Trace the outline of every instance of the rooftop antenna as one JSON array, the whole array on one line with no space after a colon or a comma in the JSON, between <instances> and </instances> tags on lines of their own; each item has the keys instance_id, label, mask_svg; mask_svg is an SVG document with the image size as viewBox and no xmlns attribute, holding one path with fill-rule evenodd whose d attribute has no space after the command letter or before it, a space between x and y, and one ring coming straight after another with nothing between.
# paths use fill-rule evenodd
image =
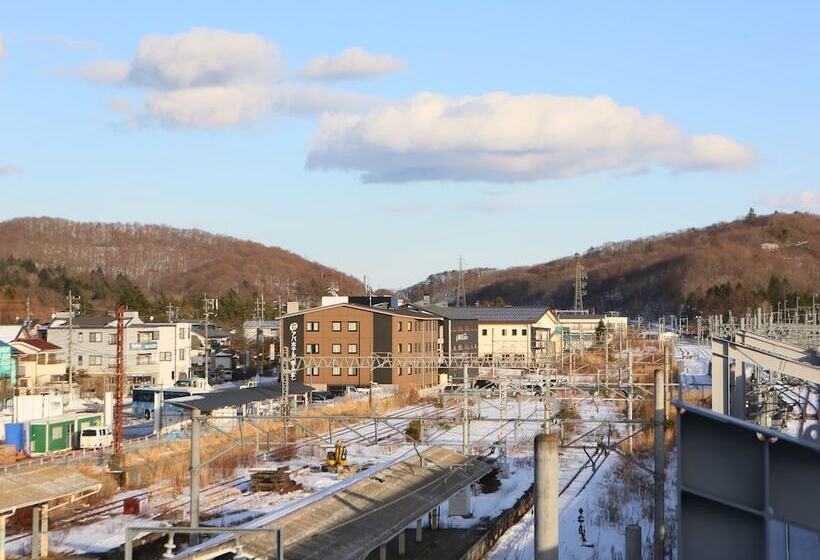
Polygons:
<instances>
[{"instance_id":1,"label":"rooftop antenna","mask_svg":"<svg viewBox=\"0 0 820 560\"><path fill-rule=\"evenodd\" d=\"M574 310L579 311L584 310L583 296L587 295L586 286L587 288L587 274L581 262L580 256L576 253L575 285Z\"/></svg>"},{"instance_id":2,"label":"rooftop antenna","mask_svg":"<svg viewBox=\"0 0 820 560\"><path fill-rule=\"evenodd\" d=\"M465 276L463 266L463 259L460 255L459 259L458 282L457 288L456 303L456 307L466 307L466 297Z\"/></svg>"}]
</instances>

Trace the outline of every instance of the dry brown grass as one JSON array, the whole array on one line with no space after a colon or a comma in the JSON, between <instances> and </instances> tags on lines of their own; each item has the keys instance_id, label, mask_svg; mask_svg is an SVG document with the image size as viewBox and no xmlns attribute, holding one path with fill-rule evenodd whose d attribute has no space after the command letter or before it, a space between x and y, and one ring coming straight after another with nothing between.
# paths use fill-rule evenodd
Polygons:
<instances>
[{"instance_id":1,"label":"dry brown grass","mask_svg":"<svg viewBox=\"0 0 820 560\"><path fill-rule=\"evenodd\" d=\"M371 414L369 399L341 399L322 408L299 411L299 416L307 417L293 422L294 427L288 430L288 445L283 447L284 433L281 421L255 421L260 430L244 427L244 443L225 452L241 438L239 428L223 429L226 433L206 430L201 439L201 457L204 462L220 453L225 453L201 469L203 484L230 477L239 469L253 466L257 463L256 446L258 437L260 450L272 451L274 460L284 460L281 449L292 449L294 453L284 453L292 458L296 453L297 447L293 444L311 436L311 432L321 433L328 429L328 420L317 416L365 416ZM127 453L124 461L133 481L128 487L145 487L157 484L166 485L180 492L189 482L190 442L185 439L166 443L162 446ZM410 389L373 401L373 414L382 414L417 403L421 400L417 389ZM343 423L334 421L333 428L338 428Z\"/></svg>"}]
</instances>

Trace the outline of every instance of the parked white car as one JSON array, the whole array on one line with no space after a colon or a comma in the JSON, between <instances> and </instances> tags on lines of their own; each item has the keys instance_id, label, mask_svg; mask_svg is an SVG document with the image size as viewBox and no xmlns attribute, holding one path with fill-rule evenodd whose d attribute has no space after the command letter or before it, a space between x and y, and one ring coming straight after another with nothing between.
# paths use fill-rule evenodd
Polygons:
<instances>
[{"instance_id":1,"label":"parked white car","mask_svg":"<svg viewBox=\"0 0 820 560\"><path fill-rule=\"evenodd\" d=\"M97 426L83 428L80 434L80 438L79 445L81 449L96 449L111 446L113 443L113 434L111 429L107 427Z\"/></svg>"}]
</instances>

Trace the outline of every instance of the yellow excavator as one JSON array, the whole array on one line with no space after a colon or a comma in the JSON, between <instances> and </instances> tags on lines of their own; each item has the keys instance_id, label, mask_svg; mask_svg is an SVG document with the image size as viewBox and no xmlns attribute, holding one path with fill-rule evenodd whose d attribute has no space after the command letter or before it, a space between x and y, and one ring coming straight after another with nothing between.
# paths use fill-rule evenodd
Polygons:
<instances>
[{"instance_id":1,"label":"yellow excavator","mask_svg":"<svg viewBox=\"0 0 820 560\"><path fill-rule=\"evenodd\" d=\"M343 440L339 440L336 444L334 449L328 451L326 455L326 463L329 468L334 468L338 471L341 471L347 464L347 448L345 443Z\"/></svg>"}]
</instances>

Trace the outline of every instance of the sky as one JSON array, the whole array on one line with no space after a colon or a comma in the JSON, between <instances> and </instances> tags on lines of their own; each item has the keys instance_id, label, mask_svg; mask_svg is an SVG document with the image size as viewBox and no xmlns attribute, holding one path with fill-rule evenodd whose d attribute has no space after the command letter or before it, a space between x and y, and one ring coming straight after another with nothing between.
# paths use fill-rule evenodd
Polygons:
<instances>
[{"instance_id":1,"label":"sky","mask_svg":"<svg viewBox=\"0 0 820 560\"><path fill-rule=\"evenodd\" d=\"M606 243L735 219L754 207L758 213L799 210L820 213L820 71L819 3L689 2L671 6L645 2L314 2L310 3L216 2L142 2L109 3L4 3L0 11L0 217L49 216L85 221L161 223L183 228L196 228L278 246L384 287L401 288L464 261L465 267L503 267L544 262Z\"/></svg>"}]
</instances>

